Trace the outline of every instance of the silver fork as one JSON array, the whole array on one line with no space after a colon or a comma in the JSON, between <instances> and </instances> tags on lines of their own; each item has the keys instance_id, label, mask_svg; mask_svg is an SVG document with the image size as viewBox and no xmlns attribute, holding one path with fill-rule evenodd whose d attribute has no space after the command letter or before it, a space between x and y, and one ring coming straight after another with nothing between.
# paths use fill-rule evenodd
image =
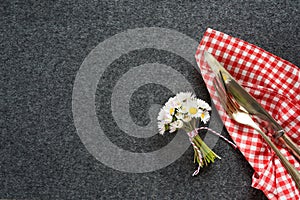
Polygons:
<instances>
[{"instance_id":1,"label":"silver fork","mask_svg":"<svg viewBox=\"0 0 300 200\"><path fill-rule=\"evenodd\" d=\"M254 128L257 132L261 133L260 134L266 142L273 150L279 158L284 166L295 182L299 190L300 190L300 174L297 170L286 158L280 151L266 134L262 131L258 125L252 118L250 114L240 105L226 92L226 86L223 81L222 85L221 87L219 82L218 82L216 78L213 83L219 97L220 102L226 112L230 118L241 124ZM221 77L221 81L223 80Z\"/></svg>"}]
</instances>

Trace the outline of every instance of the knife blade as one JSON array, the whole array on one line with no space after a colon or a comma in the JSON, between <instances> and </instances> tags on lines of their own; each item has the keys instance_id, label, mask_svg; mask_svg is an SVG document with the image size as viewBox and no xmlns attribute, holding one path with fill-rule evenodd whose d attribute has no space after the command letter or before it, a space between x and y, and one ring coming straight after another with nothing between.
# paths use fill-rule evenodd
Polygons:
<instances>
[{"instance_id":1,"label":"knife blade","mask_svg":"<svg viewBox=\"0 0 300 200\"><path fill-rule=\"evenodd\" d=\"M300 149L298 145L292 141L290 137L286 134L284 130L274 118L257 102L255 98L248 93L231 75L215 58L214 56L207 52L204 52L204 56L206 61L215 75L219 80L222 79L224 80L220 82L223 82L226 86L227 92L231 94L238 103L250 114L257 117L269 128L268 130L272 132L273 137L277 139L285 145L294 155L300 161ZM221 78L220 73L222 76Z\"/></svg>"}]
</instances>

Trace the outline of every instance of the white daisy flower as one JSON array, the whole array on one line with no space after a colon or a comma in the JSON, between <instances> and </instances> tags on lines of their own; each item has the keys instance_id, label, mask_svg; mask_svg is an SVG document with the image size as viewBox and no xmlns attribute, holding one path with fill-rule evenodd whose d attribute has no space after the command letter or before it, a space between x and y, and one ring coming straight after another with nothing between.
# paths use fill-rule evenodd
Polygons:
<instances>
[{"instance_id":1,"label":"white daisy flower","mask_svg":"<svg viewBox=\"0 0 300 200\"><path fill-rule=\"evenodd\" d=\"M180 108L179 107L178 111L184 114L189 112L189 107L190 105L189 104L194 101L196 101L194 99L190 98L186 98L184 102L182 102L182 104Z\"/></svg>"},{"instance_id":2,"label":"white daisy flower","mask_svg":"<svg viewBox=\"0 0 300 200\"><path fill-rule=\"evenodd\" d=\"M168 105L172 105L174 101L174 99L176 98L172 97L165 103L166 107Z\"/></svg>"},{"instance_id":3,"label":"white daisy flower","mask_svg":"<svg viewBox=\"0 0 300 200\"><path fill-rule=\"evenodd\" d=\"M165 111L161 108L157 118L158 121L162 121L165 114Z\"/></svg>"},{"instance_id":4,"label":"white daisy flower","mask_svg":"<svg viewBox=\"0 0 300 200\"><path fill-rule=\"evenodd\" d=\"M173 122L169 125L172 127L172 126L177 129L184 127L183 126L183 122L181 120L177 120Z\"/></svg>"},{"instance_id":5,"label":"white daisy flower","mask_svg":"<svg viewBox=\"0 0 300 200\"><path fill-rule=\"evenodd\" d=\"M163 119L163 122L166 124L171 123L173 118L171 118L173 117L169 115L165 115Z\"/></svg>"},{"instance_id":6,"label":"white daisy flower","mask_svg":"<svg viewBox=\"0 0 300 200\"><path fill-rule=\"evenodd\" d=\"M175 108L177 108L181 107L182 103L183 102L179 101L177 97L175 97L173 103Z\"/></svg>"},{"instance_id":7,"label":"white daisy flower","mask_svg":"<svg viewBox=\"0 0 300 200\"><path fill-rule=\"evenodd\" d=\"M178 100L176 96L175 97L171 97L165 105L170 107L179 108L181 106L181 102Z\"/></svg>"},{"instance_id":8,"label":"white daisy flower","mask_svg":"<svg viewBox=\"0 0 300 200\"><path fill-rule=\"evenodd\" d=\"M186 114L188 112L187 108L187 104L185 103L181 104L183 105L178 109L178 112L182 114Z\"/></svg>"},{"instance_id":9,"label":"white daisy flower","mask_svg":"<svg viewBox=\"0 0 300 200\"><path fill-rule=\"evenodd\" d=\"M197 103L198 107L199 107L206 110L210 111L211 109L211 108L208 103L207 103L204 101L200 99L197 99Z\"/></svg>"},{"instance_id":10,"label":"white daisy flower","mask_svg":"<svg viewBox=\"0 0 300 200\"><path fill-rule=\"evenodd\" d=\"M164 122L166 124L170 123L171 121L172 123L172 116L167 112L169 111L167 111L163 108L162 108L159 113L157 120L160 121Z\"/></svg>"},{"instance_id":11,"label":"white daisy flower","mask_svg":"<svg viewBox=\"0 0 300 200\"><path fill-rule=\"evenodd\" d=\"M186 116L185 114L182 120L187 123L191 121L192 117L191 119L191 115L190 117L187 113Z\"/></svg>"},{"instance_id":12,"label":"white daisy flower","mask_svg":"<svg viewBox=\"0 0 300 200\"><path fill-rule=\"evenodd\" d=\"M207 111L202 111L202 114L201 112L200 117L204 124L205 124L209 121L210 117L209 112Z\"/></svg>"},{"instance_id":13,"label":"white daisy flower","mask_svg":"<svg viewBox=\"0 0 300 200\"><path fill-rule=\"evenodd\" d=\"M195 100L191 100L187 101L187 111L188 115L190 115L193 119L193 117L196 118L200 117L199 115L202 110L198 108L197 101Z\"/></svg>"},{"instance_id":14,"label":"white daisy flower","mask_svg":"<svg viewBox=\"0 0 300 200\"><path fill-rule=\"evenodd\" d=\"M176 119L181 120L184 118L184 114L181 112L176 112L175 115Z\"/></svg>"},{"instance_id":15,"label":"white daisy flower","mask_svg":"<svg viewBox=\"0 0 300 200\"><path fill-rule=\"evenodd\" d=\"M172 133L176 131L178 129L176 127L171 125L170 128L169 132Z\"/></svg>"},{"instance_id":16,"label":"white daisy flower","mask_svg":"<svg viewBox=\"0 0 300 200\"><path fill-rule=\"evenodd\" d=\"M173 115L175 114L175 107L171 106L173 105L167 104L169 105L165 105L163 108L163 111L164 109L166 113L172 116Z\"/></svg>"},{"instance_id":17,"label":"white daisy flower","mask_svg":"<svg viewBox=\"0 0 300 200\"><path fill-rule=\"evenodd\" d=\"M163 135L165 131L166 131L164 122L160 121L159 123L158 121L158 129L160 134Z\"/></svg>"},{"instance_id":18,"label":"white daisy flower","mask_svg":"<svg viewBox=\"0 0 300 200\"><path fill-rule=\"evenodd\" d=\"M194 99L195 97L195 95L190 92L181 92L177 94L176 97L178 100L178 101L183 102L188 101L186 100Z\"/></svg>"}]
</instances>

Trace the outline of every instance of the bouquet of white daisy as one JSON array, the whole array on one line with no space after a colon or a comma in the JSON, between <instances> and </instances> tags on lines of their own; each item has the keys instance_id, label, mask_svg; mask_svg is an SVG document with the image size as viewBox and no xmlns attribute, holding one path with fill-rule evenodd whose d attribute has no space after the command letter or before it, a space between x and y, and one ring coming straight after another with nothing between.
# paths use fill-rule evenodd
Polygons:
<instances>
[{"instance_id":1,"label":"bouquet of white daisy","mask_svg":"<svg viewBox=\"0 0 300 200\"><path fill-rule=\"evenodd\" d=\"M197 128L197 124L202 121L205 125L209 121L210 117L209 111L211 111L211 108L208 103L200 99L197 99L194 94L188 92L186 93L180 92L175 97L171 97L166 103L160 111L158 117L158 125L159 133L163 134L167 131L171 133L183 128L188 135L194 150L194 162L197 162L199 165L197 170L193 174L193 176L199 174L200 168L213 162L217 158L221 159L217 154L212 151L199 136L197 131L202 128ZM217 133L211 130L211 131L221 137L227 141L224 137ZM209 130L211 129L207 128L205 128ZM231 143L233 145L230 141L227 142Z\"/></svg>"}]
</instances>

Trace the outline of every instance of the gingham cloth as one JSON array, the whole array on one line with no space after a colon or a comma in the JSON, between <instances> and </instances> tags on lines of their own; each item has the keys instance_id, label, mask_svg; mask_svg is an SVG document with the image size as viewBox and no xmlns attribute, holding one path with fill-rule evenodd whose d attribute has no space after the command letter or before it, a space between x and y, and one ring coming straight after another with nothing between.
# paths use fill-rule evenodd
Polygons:
<instances>
[{"instance_id":1,"label":"gingham cloth","mask_svg":"<svg viewBox=\"0 0 300 200\"><path fill-rule=\"evenodd\" d=\"M239 149L255 171L252 178L252 187L262 190L269 199L300 199L300 193L291 177L281 163L279 159L258 133L252 128L238 124L227 116L219 101L213 85L213 77L206 62L204 60L203 51L209 51L249 93L274 117L285 130L288 135L300 146L300 71L298 67L254 45L212 29L207 29L198 48L195 56L202 75L212 99L227 130ZM292 164L300 171L300 165L288 151L277 144L277 146Z\"/></svg>"}]
</instances>

